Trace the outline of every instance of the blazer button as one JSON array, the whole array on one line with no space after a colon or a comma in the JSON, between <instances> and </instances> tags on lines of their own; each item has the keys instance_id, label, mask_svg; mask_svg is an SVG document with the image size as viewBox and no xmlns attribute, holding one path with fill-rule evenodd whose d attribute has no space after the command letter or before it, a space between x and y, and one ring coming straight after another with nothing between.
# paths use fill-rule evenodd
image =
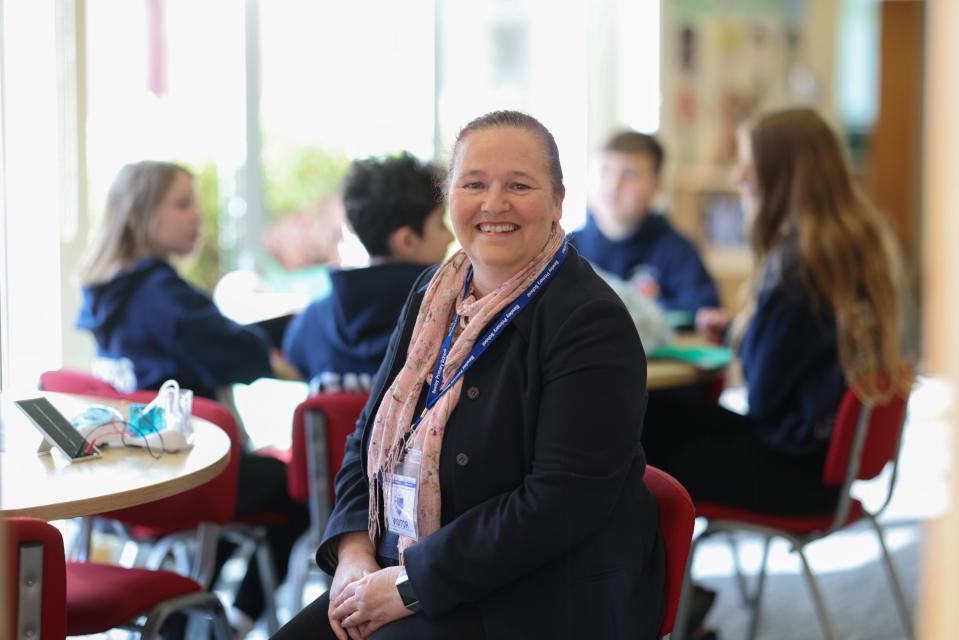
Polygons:
<instances>
[{"instance_id":1,"label":"blazer button","mask_svg":"<svg viewBox=\"0 0 959 640\"><path fill-rule=\"evenodd\" d=\"M456 463L460 466L467 466L469 462L469 456L464 453L459 453L456 457Z\"/></svg>"},{"instance_id":2,"label":"blazer button","mask_svg":"<svg viewBox=\"0 0 959 640\"><path fill-rule=\"evenodd\" d=\"M480 391L478 387L474 386L470 386L467 390L467 397L471 400L477 399L480 395Z\"/></svg>"}]
</instances>

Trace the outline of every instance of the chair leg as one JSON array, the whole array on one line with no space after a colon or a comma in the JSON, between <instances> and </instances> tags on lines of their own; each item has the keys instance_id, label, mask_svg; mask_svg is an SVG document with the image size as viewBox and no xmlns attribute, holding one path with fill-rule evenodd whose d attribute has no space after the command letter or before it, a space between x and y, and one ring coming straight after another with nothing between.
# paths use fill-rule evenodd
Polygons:
<instances>
[{"instance_id":1,"label":"chair leg","mask_svg":"<svg viewBox=\"0 0 959 640\"><path fill-rule=\"evenodd\" d=\"M761 612L762 599L764 586L767 573L767 564L769 551L771 540L771 536L764 536L764 543L763 552L757 580L756 590L750 601L752 611L748 636L749 640L755 640L758 630Z\"/></svg>"},{"instance_id":2,"label":"chair leg","mask_svg":"<svg viewBox=\"0 0 959 640\"><path fill-rule=\"evenodd\" d=\"M163 624L172 613L182 611L189 614L200 613L212 620L215 640L232 640L233 636L221 603L215 594L203 591L169 600L160 604L148 613L140 634L140 640L156 640Z\"/></svg>"},{"instance_id":3,"label":"chair leg","mask_svg":"<svg viewBox=\"0 0 959 640\"><path fill-rule=\"evenodd\" d=\"M752 599L749 593L747 581L741 566L738 540L732 532L727 532L725 536L732 556L734 570L736 581L740 594L743 606L750 606Z\"/></svg>"},{"instance_id":4,"label":"chair leg","mask_svg":"<svg viewBox=\"0 0 959 640\"><path fill-rule=\"evenodd\" d=\"M275 595L277 588L276 566L273 560L271 551L264 535L257 544L255 554L258 567L263 595L264 609L263 615L265 619L268 632L273 635L280 629L277 616Z\"/></svg>"},{"instance_id":5,"label":"chair leg","mask_svg":"<svg viewBox=\"0 0 959 640\"><path fill-rule=\"evenodd\" d=\"M288 574L289 601L288 605L291 617L297 614L303 607L303 595L313 559L311 552L314 547L310 533L308 530L298 538L291 551L290 556Z\"/></svg>"},{"instance_id":6,"label":"chair leg","mask_svg":"<svg viewBox=\"0 0 959 640\"><path fill-rule=\"evenodd\" d=\"M216 565L217 548L221 530L219 525L205 522L199 525L196 531L195 538L196 544L192 570L189 575L207 590L213 590L213 576Z\"/></svg>"},{"instance_id":7,"label":"chair leg","mask_svg":"<svg viewBox=\"0 0 959 640\"><path fill-rule=\"evenodd\" d=\"M800 557L804 575L812 597L826 640L838 640L830 615L826 606L816 579L812 571L802 545L796 539L791 539L792 544Z\"/></svg>"},{"instance_id":8,"label":"chair leg","mask_svg":"<svg viewBox=\"0 0 959 640\"><path fill-rule=\"evenodd\" d=\"M670 637L679 640L685 640L689 633L688 624L688 619L693 589L692 578L692 568L695 556L695 553L699 543L705 535L704 534L692 540L689 552L682 585L679 602L673 627Z\"/></svg>"},{"instance_id":9,"label":"chair leg","mask_svg":"<svg viewBox=\"0 0 959 640\"><path fill-rule=\"evenodd\" d=\"M89 516L85 516L77 519L78 528L67 553L67 557L73 560L80 562L88 561L91 547L93 526L93 518Z\"/></svg>"},{"instance_id":10,"label":"chair leg","mask_svg":"<svg viewBox=\"0 0 959 640\"><path fill-rule=\"evenodd\" d=\"M181 540L174 543L170 549L173 558L176 571L182 575L191 575L192 567L192 559L185 540Z\"/></svg>"},{"instance_id":11,"label":"chair leg","mask_svg":"<svg viewBox=\"0 0 959 640\"><path fill-rule=\"evenodd\" d=\"M866 514L877 536L883 559L896 603L900 619L907 638L911 640L915 637L909 608L899 576L884 540L883 530L873 515Z\"/></svg>"},{"instance_id":12,"label":"chair leg","mask_svg":"<svg viewBox=\"0 0 959 640\"><path fill-rule=\"evenodd\" d=\"M175 540L175 536L168 536L155 541L151 546L147 554L144 566L150 569L158 569L162 568L164 561L168 555L172 553L172 549Z\"/></svg>"}]
</instances>

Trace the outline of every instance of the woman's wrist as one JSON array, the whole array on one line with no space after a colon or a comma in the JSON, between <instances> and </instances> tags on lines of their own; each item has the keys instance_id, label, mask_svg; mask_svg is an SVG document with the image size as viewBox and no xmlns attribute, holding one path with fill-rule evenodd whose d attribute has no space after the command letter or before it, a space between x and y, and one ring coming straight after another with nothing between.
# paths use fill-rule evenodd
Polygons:
<instances>
[{"instance_id":1,"label":"woman's wrist","mask_svg":"<svg viewBox=\"0 0 959 640\"><path fill-rule=\"evenodd\" d=\"M345 562L355 559L375 559L375 550L367 532L364 531L346 533L340 536L337 548L337 556L339 562Z\"/></svg>"}]
</instances>

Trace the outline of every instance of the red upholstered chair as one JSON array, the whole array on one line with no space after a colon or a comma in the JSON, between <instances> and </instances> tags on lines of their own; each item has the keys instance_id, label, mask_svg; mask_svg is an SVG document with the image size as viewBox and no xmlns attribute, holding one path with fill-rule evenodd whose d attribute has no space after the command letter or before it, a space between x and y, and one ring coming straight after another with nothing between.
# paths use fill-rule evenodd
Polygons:
<instances>
[{"instance_id":1,"label":"red upholstered chair","mask_svg":"<svg viewBox=\"0 0 959 640\"><path fill-rule=\"evenodd\" d=\"M772 537L781 537L788 541L800 557L803 570L825 637L832 639L837 637L823 597L804 551L807 545L864 519L870 523L877 536L899 614L907 637L913 638L911 619L902 586L883 538L883 531L876 519L889 503L896 481L899 452L907 398L899 395L883 405L864 404L850 389L843 397L832 432L823 477L823 484L828 487L840 487L840 495L834 512L823 516L781 516L748 511L717 504L696 503L697 516L706 518L708 523L705 532L693 542L693 554L698 543L710 535L721 532L747 531L760 534L764 539L764 550L755 593L747 594L744 580L740 574L740 584L745 602L753 608L749 637L754 638L758 629L762 591L764 584L769 543ZM870 513L850 492L855 480L873 480L888 464L892 465L885 501L875 513ZM690 561L683 586L683 593L675 631L677 637L685 637L685 611L689 599L692 561Z\"/></svg>"},{"instance_id":2,"label":"red upholstered chair","mask_svg":"<svg viewBox=\"0 0 959 640\"><path fill-rule=\"evenodd\" d=\"M39 389L81 395L92 395L104 397L122 397L123 394L107 382L101 380L86 372L68 369L61 369L40 373Z\"/></svg>"},{"instance_id":3,"label":"red upholstered chair","mask_svg":"<svg viewBox=\"0 0 959 640\"><path fill-rule=\"evenodd\" d=\"M84 562L65 562L63 542L58 530L44 521L30 518L11 518L0 523L5 530L6 548L2 553L3 564L16 569L9 572L8 620L0 621L0 636L20 640L61 640L66 636L100 633L119 627L139 629L144 640L155 638L164 620L173 612L200 613L213 620L216 640L227 640L231 635L222 607L217 597L192 579L167 571L136 569Z\"/></svg>"},{"instance_id":4,"label":"red upholstered chair","mask_svg":"<svg viewBox=\"0 0 959 640\"><path fill-rule=\"evenodd\" d=\"M299 538L291 552L289 576L291 613L302 609L303 592L310 569L316 566L313 557L322 537L334 499L334 479L342 464L346 439L353 431L368 398L365 392L316 393L296 407L294 415L291 454L288 470L288 488L292 499L307 502L310 512L310 529Z\"/></svg>"},{"instance_id":5,"label":"red upholstered chair","mask_svg":"<svg viewBox=\"0 0 959 640\"><path fill-rule=\"evenodd\" d=\"M214 568L217 537L224 537L253 549L263 583L263 593L270 594L277 590L275 565L265 540L265 531L258 525L270 522L271 514L264 514L264 521L236 522L235 513L238 469L242 432L230 410L218 402L194 395L192 414L214 424L227 433L231 441L231 456L227 467L221 474L197 488L147 504L106 513L99 516L124 524L133 540L154 543L146 561L147 567L158 567L179 542L196 540L196 552L191 561L181 561L179 569L209 588ZM155 391L145 390L123 393L88 373L66 369L41 373L40 388L44 390L147 403L157 395ZM273 598L265 597L265 613L268 629L274 633L279 627ZM81 530L80 559L86 559L82 551L89 546L90 520L85 518Z\"/></svg>"},{"instance_id":6,"label":"red upholstered chair","mask_svg":"<svg viewBox=\"0 0 959 640\"><path fill-rule=\"evenodd\" d=\"M695 510L691 499L685 488L674 478L660 469L647 465L645 470L644 481L657 501L659 512L659 530L665 547L666 565L664 612L659 633L662 637L671 634L678 607L694 528Z\"/></svg>"}]
</instances>

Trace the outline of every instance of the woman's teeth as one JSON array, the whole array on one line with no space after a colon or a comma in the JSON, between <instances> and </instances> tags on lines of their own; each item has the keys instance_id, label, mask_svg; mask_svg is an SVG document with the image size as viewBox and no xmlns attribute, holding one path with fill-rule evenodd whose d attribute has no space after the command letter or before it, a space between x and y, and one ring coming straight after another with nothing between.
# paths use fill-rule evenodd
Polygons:
<instances>
[{"instance_id":1,"label":"woman's teeth","mask_svg":"<svg viewBox=\"0 0 959 640\"><path fill-rule=\"evenodd\" d=\"M505 233L513 231L517 229L517 225L509 223L502 224L482 224L478 225L481 232L488 233Z\"/></svg>"}]
</instances>

